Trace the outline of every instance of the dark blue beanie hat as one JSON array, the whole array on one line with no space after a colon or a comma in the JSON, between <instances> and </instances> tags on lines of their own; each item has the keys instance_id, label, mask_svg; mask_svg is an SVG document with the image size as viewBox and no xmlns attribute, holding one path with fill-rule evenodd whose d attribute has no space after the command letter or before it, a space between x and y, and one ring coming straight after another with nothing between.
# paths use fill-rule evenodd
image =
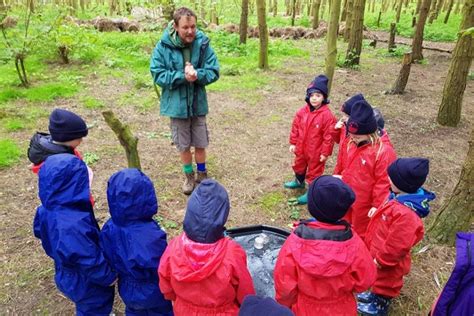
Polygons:
<instances>
[{"instance_id":1,"label":"dark blue beanie hat","mask_svg":"<svg viewBox=\"0 0 474 316\"><path fill-rule=\"evenodd\" d=\"M323 175L314 180L309 187L308 192L308 209L311 215L318 221L330 223L334 223L341 219L347 212L355 200L355 195L352 189L340 179L329 175Z\"/></svg>"},{"instance_id":2,"label":"dark blue beanie hat","mask_svg":"<svg viewBox=\"0 0 474 316\"><path fill-rule=\"evenodd\" d=\"M238 316L294 316L293 312L288 308L279 304L273 299L268 297L264 298L253 295L247 295L244 299L240 308Z\"/></svg>"},{"instance_id":3,"label":"dark blue beanie hat","mask_svg":"<svg viewBox=\"0 0 474 316\"><path fill-rule=\"evenodd\" d=\"M424 183L426 179L429 172L429 160L424 158L399 158L392 163L388 168L388 174L393 184L399 189L404 192L409 193L415 193Z\"/></svg>"},{"instance_id":4,"label":"dark blue beanie hat","mask_svg":"<svg viewBox=\"0 0 474 316\"><path fill-rule=\"evenodd\" d=\"M351 97L347 100L345 101L341 107L341 111L342 111L348 115L350 116L351 114L352 108L354 104L358 101L365 101L365 100L364 96L360 93Z\"/></svg>"},{"instance_id":5,"label":"dark blue beanie hat","mask_svg":"<svg viewBox=\"0 0 474 316\"><path fill-rule=\"evenodd\" d=\"M375 120L376 120L378 130L379 129L384 129L384 126L385 122L383 116L381 112L378 108L373 108Z\"/></svg>"},{"instance_id":6,"label":"dark blue beanie hat","mask_svg":"<svg viewBox=\"0 0 474 316\"><path fill-rule=\"evenodd\" d=\"M374 112L372 108L368 102L364 100L358 101L353 105L350 116L347 123L348 131L350 133L358 135L365 135L374 133L377 129L377 124L374 116Z\"/></svg>"},{"instance_id":7,"label":"dark blue beanie hat","mask_svg":"<svg viewBox=\"0 0 474 316\"><path fill-rule=\"evenodd\" d=\"M324 75L318 75L308 86L306 92L306 96L305 100L309 105L310 101L310 97L312 93L319 92L324 96L323 104L325 104L329 103L327 99L328 97L328 77Z\"/></svg>"},{"instance_id":8,"label":"dark blue beanie hat","mask_svg":"<svg viewBox=\"0 0 474 316\"><path fill-rule=\"evenodd\" d=\"M81 117L74 113L66 110L60 109L55 109L51 114L49 118L49 131L53 140L59 142L65 142L70 141L76 139L82 138L88 135L88 130L87 126L85 122Z\"/></svg>"},{"instance_id":9,"label":"dark blue beanie hat","mask_svg":"<svg viewBox=\"0 0 474 316\"><path fill-rule=\"evenodd\" d=\"M216 181L212 179L205 179L193 192L188 201L187 208L183 224L183 228L188 238L196 242L209 244L216 242L224 236L225 224L229 214L230 207L229 198L226 189Z\"/></svg>"}]
</instances>

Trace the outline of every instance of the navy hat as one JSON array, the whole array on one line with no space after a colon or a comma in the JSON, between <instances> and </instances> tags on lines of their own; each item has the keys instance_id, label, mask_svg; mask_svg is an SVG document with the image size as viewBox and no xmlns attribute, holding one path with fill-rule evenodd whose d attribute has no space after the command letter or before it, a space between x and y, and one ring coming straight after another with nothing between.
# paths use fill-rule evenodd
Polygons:
<instances>
[{"instance_id":1,"label":"navy hat","mask_svg":"<svg viewBox=\"0 0 474 316\"><path fill-rule=\"evenodd\" d=\"M225 224L229 214L230 207L229 198L226 189L216 181L212 179L205 179L193 192L188 201L187 208L183 224L183 228L188 238L196 242L209 244L216 242L224 236Z\"/></svg>"},{"instance_id":2,"label":"navy hat","mask_svg":"<svg viewBox=\"0 0 474 316\"><path fill-rule=\"evenodd\" d=\"M87 126L85 122L81 117L74 113L66 110L60 109L55 109L51 114L49 118L49 131L53 140L60 142L65 142L70 141L76 139L82 138L88 135L88 130Z\"/></svg>"},{"instance_id":3,"label":"navy hat","mask_svg":"<svg viewBox=\"0 0 474 316\"><path fill-rule=\"evenodd\" d=\"M358 101L353 105L350 116L347 123L349 133L359 135L365 135L374 133L377 129L377 124L374 116L374 112L372 108L368 102L364 100Z\"/></svg>"},{"instance_id":4,"label":"navy hat","mask_svg":"<svg viewBox=\"0 0 474 316\"><path fill-rule=\"evenodd\" d=\"M348 115L350 116L351 114L352 108L354 104L358 101L365 101L365 100L364 96L360 93L351 97L344 102L341 107L341 111L342 111Z\"/></svg>"},{"instance_id":5,"label":"navy hat","mask_svg":"<svg viewBox=\"0 0 474 316\"><path fill-rule=\"evenodd\" d=\"M352 189L339 178L327 175L323 175L314 180L309 187L308 192L308 209L311 215L317 220L323 222L334 223L341 219L347 212L355 200L355 195Z\"/></svg>"},{"instance_id":6,"label":"navy hat","mask_svg":"<svg viewBox=\"0 0 474 316\"><path fill-rule=\"evenodd\" d=\"M329 80L327 76L323 75L318 75L308 86L306 92L306 96L305 100L309 105L310 101L310 97L312 93L318 92L324 95L323 105L329 103L327 99L328 97L328 82Z\"/></svg>"},{"instance_id":7,"label":"navy hat","mask_svg":"<svg viewBox=\"0 0 474 316\"><path fill-rule=\"evenodd\" d=\"M384 126L385 122L382 114L380 110L379 109L374 107L373 110L375 119L377 124L377 128L380 129L384 129Z\"/></svg>"},{"instance_id":8,"label":"navy hat","mask_svg":"<svg viewBox=\"0 0 474 316\"><path fill-rule=\"evenodd\" d=\"M264 298L253 295L247 295L244 299L240 308L238 316L294 316L293 312L288 308L277 303L274 299L267 297Z\"/></svg>"},{"instance_id":9,"label":"navy hat","mask_svg":"<svg viewBox=\"0 0 474 316\"><path fill-rule=\"evenodd\" d=\"M429 172L429 160L424 158L399 158L392 163L388 168L388 174L393 184L399 189L404 192L409 193L415 193L424 183L426 179Z\"/></svg>"}]
</instances>

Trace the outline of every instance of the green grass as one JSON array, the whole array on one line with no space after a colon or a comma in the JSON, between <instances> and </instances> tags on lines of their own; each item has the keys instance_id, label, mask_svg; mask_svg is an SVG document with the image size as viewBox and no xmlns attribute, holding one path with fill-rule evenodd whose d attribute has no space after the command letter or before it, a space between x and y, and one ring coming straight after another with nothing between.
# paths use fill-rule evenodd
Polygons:
<instances>
[{"instance_id":1,"label":"green grass","mask_svg":"<svg viewBox=\"0 0 474 316\"><path fill-rule=\"evenodd\" d=\"M88 109L100 109L104 107L105 106L103 101L100 100L93 97L87 96L85 96L80 99L80 100L84 107Z\"/></svg>"},{"instance_id":2,"label":"green grass","mask_svg":"<svg viewBox=\"0 0 474 316\"><path fill-rule=\"evenodd\" d=\"M9 167L18 162L22 154L20 148L16 145L14 141L10 139L0 139L0 168L4 168Z\"/></svg>"},{"instance_id":3,"label":"green grass","mask_svg":"<svg viewBox=\"0 0 474 316\"><path fill-rule=\"evenodd\" d=\"M272 191L274 192L269 192L263 195L259 200L259 205L267 212L274 214L278 212L283 205L285 203L286 199L285 195L280 191Z\"/></svg>"},{"instance_id":4,"label":"green grass","mask_svg":"<svg viewBox=\"0 0 474 316\"><path fill-rule=\"evenodd\" d=\"M25 128L25 121L22 119L14 117L15 118L8 118L3 120L4 127L5 127L7 131L17 131Z\"/></svg>"}]
</instances>

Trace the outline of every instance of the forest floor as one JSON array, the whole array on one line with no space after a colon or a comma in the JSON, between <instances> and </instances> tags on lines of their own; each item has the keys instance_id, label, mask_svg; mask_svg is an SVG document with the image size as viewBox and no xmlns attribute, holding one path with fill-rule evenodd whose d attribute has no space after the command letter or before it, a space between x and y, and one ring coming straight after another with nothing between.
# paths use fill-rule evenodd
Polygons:
<instances>
[{"instance_id":1,"label":"forest floor","mask_svg":"<svg viewBox=\"0 0 474 316\"><path fill-rule=\"evenodd\" d=\"M287 206L287 200L296 194L283 188L283 182L292 178L292 156L288 151L288 136L293 116L298 108L303 106L306 86L318 74L323 72L325 47L324 40L295 41L294 45L310 51L310 58L291 57L283 67L258 74L268 77L268 83L253 91L238 89L222 92L210 90L208 94L210 109L208 120L211 142L208 153L208 167L210 176L221 182L228 190L231 200L231 210L227 228L256 224L263 224L289 228L294 218L309 217L305 208ZM437 193L437 198L432 204L433 214L449 196L456 183L468 149L468 139L474 117L474 82L470 79L466 88L461 122L457 128L440 127L435 121L450 60L450 55L437 52L425 51L426 62L413 65L405 94L396 96L383 94L396 81L401 59L380 54L380 50L364 47L360 70L336 69L330 107L338 117L340 104L348 97L361 91L371 104L381 109L385 119L386 128L400 157L422 156L430 159L430 174L425 187ZM125 154L118 141L101 116L102 109L88 109L80 105L79 99L87 95L98 99L124 121L128 123L139 138L139 150L143 170L154 182L159 202L159 221L171 237L176 236L181 230L187 197L180 192L183 177L177 153L171 143L168 118L160 117L157 104L149 109L140 108L139 103L150 93L149 89L134 90L130 78L90 72L81 79L86 88L76 97L37 104L38 109L49 112L57 107L73 110L95 126L79 148L82 153L93 153L96 161L91 166L94 171L92 193L96 200L95 213L101 226L109 217L106 196L106 182L112 174L126 166ZM0 170L0 266L0 310L7 314L71 314L74 306L55 288L53 263L44 253L40 243L32 234L32 223L36 206L40 203L37 197L37 177L28 169L29 161L23 155L21 162L9 168ZM413 251L412 272L406 277L402 295L392 304L391 315L425 315L449 276L454 262L454 248L432 245L425 241ZM26 149L34 130L47 131L47 115L37 120L33 128L9 133L9 137ZM332 172L337 152L337 145L325 169L328 174ZM117 294L114 310L118 314L123 313L123 306ZM130 93L129 104L124 104L122 96ZM16 101L18 107L22 107L22 101Z\"/></svg>"}]
</instances>

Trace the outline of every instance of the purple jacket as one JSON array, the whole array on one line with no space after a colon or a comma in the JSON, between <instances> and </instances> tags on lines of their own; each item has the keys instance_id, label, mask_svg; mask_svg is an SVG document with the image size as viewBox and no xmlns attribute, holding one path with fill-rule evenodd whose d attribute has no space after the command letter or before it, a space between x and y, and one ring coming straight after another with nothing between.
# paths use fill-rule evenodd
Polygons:
<instances>
[{"instance_id":1,"label":"purple jacket","mask_svg":"<svg viewBox=\"0 0 474 316\"><path fill-rule=\"evenodd\" d=\"M451 316L474 315L474 233L468 233L458 232L456 240L456 261L454 269L451 275L433 308L431 315L438 316L450 315Z\"/></svg>"}]
</instances>

